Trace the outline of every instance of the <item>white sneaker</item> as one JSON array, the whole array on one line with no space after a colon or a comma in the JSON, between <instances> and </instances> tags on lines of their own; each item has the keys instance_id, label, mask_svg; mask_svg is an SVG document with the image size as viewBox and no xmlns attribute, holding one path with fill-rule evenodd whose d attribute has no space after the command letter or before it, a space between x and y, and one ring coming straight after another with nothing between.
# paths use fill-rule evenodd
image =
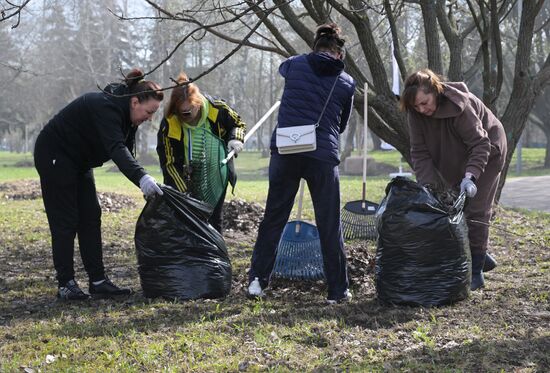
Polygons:
<instances>
[{"instance_id":1,"label":"white sneaker","mask_svg":"<svg viewBox=\"0 0 550 373\"><path fill-rule=\"evenodd\" d=\"M343 298L335 299L327 299L327 303L330 305L342 303L346 303L351 301L352 297L352 295L348 288L344 293L344 297Z\"/></svg>"},{"instance_id":2,"label":"white sneaker","mask_svg":"<svg viewBox=\"0 0 550 373\"><path fill-rule=\"evenodd\" d=\"M248 295L255 298L260 296L260 298L265 296L265 294L261 287L258 276L250 283L250 284L248 288Z\"/></svg>"}]
</instances>

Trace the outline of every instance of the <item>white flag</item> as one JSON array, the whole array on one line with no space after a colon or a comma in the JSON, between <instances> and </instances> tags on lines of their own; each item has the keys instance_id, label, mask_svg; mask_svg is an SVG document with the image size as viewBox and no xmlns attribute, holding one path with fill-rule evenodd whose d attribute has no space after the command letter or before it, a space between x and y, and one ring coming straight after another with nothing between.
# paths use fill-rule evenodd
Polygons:
<instances>
[{"instance_id":1,"label":"white flag","mask_svg":"<svg viewBox=\"0 0 550 373\"><path fill-rule=\"evenodd\" d=\"M392 92L396 95L400 95L400 74L399 67L396 60L394 53L393 40L391 44L392 67L392 77L393 81L392 88Z\"/></svg>"}]
</instances>

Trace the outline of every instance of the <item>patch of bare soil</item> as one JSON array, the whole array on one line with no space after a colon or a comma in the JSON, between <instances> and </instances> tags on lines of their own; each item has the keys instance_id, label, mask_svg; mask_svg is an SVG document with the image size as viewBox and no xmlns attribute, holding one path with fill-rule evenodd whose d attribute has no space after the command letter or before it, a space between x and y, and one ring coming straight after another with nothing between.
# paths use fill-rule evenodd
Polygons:
<instances>
[{"instance_id":1,"label":"patch of bare soil","mask_svg":"<svg viewBox=\"0 0 550 373\"><path fill-rule=\"evenodd\" d=\"M22 180L12 182L0 183L0 193L2 193L4 199L13 200L28 200L41 198L41 193L40 182L36 180ZM137 204L134 198L121 194L109 192L98 192L98 198L103 211L112 212L118 212L124 209L135 208Z\"/></svg>"},{"instance_id":2,"label":"patch of bare soil","mask_svg":"<svg viewBox=\"0 0 550 373\"><path fill-rule=\"evenodd\" d=\"M240 199L234 199L224 203L224 230L245 232L244 233L256 232L260 222L263 219L264 209L259 203L249 203Z\"/></svg>"},{"instance_id":3,"label":"patch of bare soil","mask_svg":"<svg viewBox=\"0 0 550 373\"><path fill-rule=\"evenodd\" d=\"M373 287L373 283L372 279L374 268L374 256L371 254L366 241L354 241L346 243L345 247L347 251L348 263L348 275L350 286L354 296L364 295L372 291ZM274 298L295 299L298 303L300 299L306 299L310 298L312 294L326 294L326 285L324 280L317 281L309 280L296 281L283 278L273 278L269 288L274 292L270 295ZM245 277L245 282L242 287L246 289L249 280Z\"/></svg>"},{"instance_id":4,"label":"patch of bare soil","mask_svg":"<svg viewBox=\"0 0 550 373\"><path fill-rule=\"evenodd\" d=\"M15 163L15 167L34 167L34 161L32 160L23 160Z\"/></svg>"},{"instance_id":5,"label":"patch of bare soil","mask_svg":"<svg viewBox=\"0 0 550 373\"><path fill-rule=\"evenodd\" d=\"M98 198L101 206L104 211L114 212L118 212L122 210L127 209L136 208L137 204L134 198L124 195L116 193L108 192L98 192Z\"/></svg>"},{"instance_id":6,"label":"patch of bare soil","mask_svg":"<svg viewBox=\"0 0 550 373\"><path fill-rule=\"evenodd\" d=\"M249 203L243 200L232 200L224 203L224 237L229 247L238 247L244 244L253 247L256 239L259 224L263 217L264 211L263 207L256 203ZM347 242L345 246L348 258L348 274L351 286L357 291L372 289L372 275L374 268L374 257L372 248L368 247L367 241L358 240ZM325 292L325 286L324 281L312 281L308 280L300 281L289 280L282 278L274 278L270 286L274 291L273 297L296 298L303 298L304 295L312 293L312 289L317 289L313 292ZM233 283L233 289L238 292L245 291L248 284L248 276L243 273L236 273Z\"/></svg>"},{"instance_id":7,"label":"patch of bare soil","mask_svg":"<svg viewBox=\"0 0 550 373\"><path fill-rule=\"evenodd\" d=\"M11 182L0 183L0 191L3 194L3 198L10 200L23 200L36 199L41 198L41 194L40 183L35 180L23 180Z\"/></svg>"}]
</instances>

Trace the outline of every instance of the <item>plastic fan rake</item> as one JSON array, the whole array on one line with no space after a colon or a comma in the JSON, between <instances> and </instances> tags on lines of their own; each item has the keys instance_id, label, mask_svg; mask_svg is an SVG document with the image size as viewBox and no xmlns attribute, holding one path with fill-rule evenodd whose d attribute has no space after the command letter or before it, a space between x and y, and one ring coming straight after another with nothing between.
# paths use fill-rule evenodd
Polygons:
<instances>
[{"instance_id":1,"label":"plastic fan rake","mask_svg":"<svg viewBox=\"0 0 550 373\"><path fill-rule=\"evenodd\" d=\"M362 196L361 200L347 202L341 212L341 217L344 239L377 239L377 228L375 215L379 205L376 203L366 200L366 185L367 163L367 155L368 111L367 92L369 87L365 83L364 106L364 124L363 147L363 173Z\"/></svg>"},{"instance_id":2,"label":"plastic fan rake","mask_svg":"<svg viewBox=\"0 0 550 373\"><path fill-rule=\"evenodd\" d=\"M319 280L325 278L323 261L319 233L316 226L301 220L303 197L305 186L304 180L301 178L298 205L298 211L296 220L288 222L285 227L277 249L277 253L274 266L272 276L294 280Z\"/></svg>"}]
</instances>

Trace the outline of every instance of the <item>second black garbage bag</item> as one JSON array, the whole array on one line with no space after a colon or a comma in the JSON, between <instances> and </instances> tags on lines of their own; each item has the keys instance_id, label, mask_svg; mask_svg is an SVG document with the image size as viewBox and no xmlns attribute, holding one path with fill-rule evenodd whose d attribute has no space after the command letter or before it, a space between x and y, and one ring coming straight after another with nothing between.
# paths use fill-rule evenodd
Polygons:
<instances>
[{"instance_id":1,"label":"second black garbage bag","mask_svg":"<svg viewBox=\"0 0 550 373\"><path fill-rule=\"evenodd\" d=\"M450 304L466 298L469 293L471 278L471 262L467 228L463 211L465 196L460 196L451 204L439 200L427 189L408 178L396 177L386 186L386 196L380 206L377 216L379 238L378 239L375 270L377 294L379 299L388 303L429 306L436 306Z\"/></svg>"},{"instance_id":2,"label":"second black garbage bag","mask_svg":"<svg viewBox=\"0 0 550 373\"><path fill-rule=\"evenodd\" d=\"M184 300L202 298L221 298L229 294L231 287L232 269L224 239L207 221L213 209L207 204L192 198L167 186L161 186L164 194L147 201L136 224L135 241L139 273L144 296L150 298L159 297Z\"/></svg>"}]
</instances>

